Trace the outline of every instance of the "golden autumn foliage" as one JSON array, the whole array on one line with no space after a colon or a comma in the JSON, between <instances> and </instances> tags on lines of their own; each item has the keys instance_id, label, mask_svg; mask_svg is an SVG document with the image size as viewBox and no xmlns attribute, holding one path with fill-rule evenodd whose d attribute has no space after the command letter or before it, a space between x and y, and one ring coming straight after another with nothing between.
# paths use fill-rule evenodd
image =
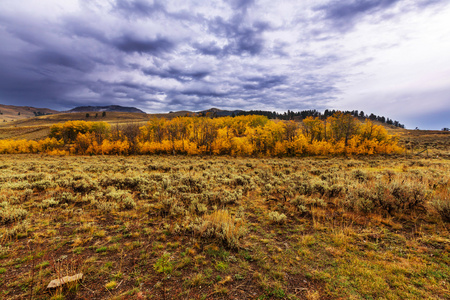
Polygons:
<instances>
[{"instance_id":1,"label":"golden autumn foliage","mask_svg":"<svg viewBox=\"0 0 450 300\"><path fill-rule=\"evenodd\" d=\"M42 141L0 141L0 153L29 153L44 152L60 155L69 151L73 154L96 155L164 154L254 156L280 156L335 155L363 155L399 153L403 150L398 146L395 137L389 135L383 126L373 124L369 119L362 123L350 115L339 112L324 120L307 116L302 123L291 121L270 120L266 117L257 115L215 118L195 117L180 117L169 120L162 118L151 119L146 125L140 127L134 124L113 129L107 122L70 121L62 124L52 125L50 132L50 137Z\"/></svg>"},{"instance_id":2,"label":"golden autumn foliage","mask_svg":"<svg viewBox=\"0 0 450 300\"><path fill-rule=\"evenodd\" d=\"M50 152L58 148L61 148L64 144L62 140L58 140L54 138L48 138L39 141L27 140L0 140L0 154L10 154L29 153Z\"/></svg>"},{"instance_id":3,"label":"golden autumn foliage","mask_svg":"<svg viewBox=\"0 0 450 300\"><path fill-rule=\"evenodd\" d=\"M56 124L52 125L50 129L50 135L48 136L58 139L63 139L65 143L69 143L75 141L77 138L78 134L94 133L98 139L103 139L108 138L111 131L111 127L108 123L104 122L98 122L76 121L68 121L64 123Z\"/></svg>"}]
</instances>

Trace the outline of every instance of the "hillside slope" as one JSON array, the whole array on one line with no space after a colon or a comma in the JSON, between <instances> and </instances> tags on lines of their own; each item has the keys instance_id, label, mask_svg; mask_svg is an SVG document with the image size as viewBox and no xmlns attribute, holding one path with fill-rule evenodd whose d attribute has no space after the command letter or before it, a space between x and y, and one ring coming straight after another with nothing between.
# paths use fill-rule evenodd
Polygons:
<instances>
[{"instance_id":1,"label":"hillside slope","mask_svg":"<svg viewBox=\"0 0 450 300\"><path fill-rule=\"evenodd\" d=\"M39 116L59 113L59 112L51 109L45 108L38 108L27 106L20 106L6 105L0 104L0 122L7 122L15 120L19 120Z\"/></svg>"},{"instance_id":2,"label":"hillside slope","mask_svg":"<svg viewBox=\"0 0 450 300\"><path fill-rule=\"evenodd\" d=\"M107 106L80 106L72 109L68 112L119 112L138 113L145 113L145 112L137 108L133 107L126 107L118 105L111 105Z\"/></svg>"}]
</instances>

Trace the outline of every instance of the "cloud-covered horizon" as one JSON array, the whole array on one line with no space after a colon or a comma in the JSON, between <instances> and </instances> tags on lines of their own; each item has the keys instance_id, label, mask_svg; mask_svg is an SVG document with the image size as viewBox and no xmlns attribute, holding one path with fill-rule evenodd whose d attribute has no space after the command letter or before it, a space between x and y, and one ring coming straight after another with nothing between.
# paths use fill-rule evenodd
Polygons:
<instances>
[{"instance_id":1,"label":"cloud-covered horizon","mask_svg":"<svg viewBox=\"0 0 450 300\"><path fill-rule=\"evenodd\" d=\"M189 1L113 0L107 1L3 0L0 7L0 104L29 105L64 110L81 105L105 105L114 104L137 107L150 113L184 110L197 111L214 107L225 109L258 109L276 111L315 109L363 110L398 120L410 128L416 127L434 129L449 127L450 98L450 3L445 0L358 0L284 1L280 2L251 0Z\"/></svg>"}]
</instances>

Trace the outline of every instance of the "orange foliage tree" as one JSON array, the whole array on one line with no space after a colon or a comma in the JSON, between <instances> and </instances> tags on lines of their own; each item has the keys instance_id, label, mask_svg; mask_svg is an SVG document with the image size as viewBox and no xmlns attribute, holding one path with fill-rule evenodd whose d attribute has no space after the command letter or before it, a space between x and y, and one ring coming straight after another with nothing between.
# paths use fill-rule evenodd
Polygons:
<instances>
[{"instance_id":1,"label":"orange foliage tree","mask_svg":"<svg viewBox=\"0 0 450 300\"><path fill-rule=\"evenodd\" d=\"M152 118L146 125L139 127L134 123L111 129L110 125L104 122L69 121L63 124L56 124L51 127L50 137L42 141L0 141L0 153L25 153L48 152L60 149L66 145L72 154L95 155L162 154L180 154L195 155L199 154L245 156L294 156L317 155L362 155L399 153L403 150L398 146L396 138L388 134L383 126L374 124L368 119L363 124L351 115L339 112L323 120L319 118L307 117L300 123L292 121L269 120L268 117L255 115L217 118L201 117L180 117L169 120L162 118Z\"/></svg>"}]
</instances>

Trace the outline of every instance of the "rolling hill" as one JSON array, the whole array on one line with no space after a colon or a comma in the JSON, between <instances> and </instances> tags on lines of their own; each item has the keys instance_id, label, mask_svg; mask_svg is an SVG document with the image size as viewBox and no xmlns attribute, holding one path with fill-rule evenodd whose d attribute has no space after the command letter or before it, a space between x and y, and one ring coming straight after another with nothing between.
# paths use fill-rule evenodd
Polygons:
<instances>
[{"instance_id":1,"label":"rolling hill","mask_svg":"<svg viewBox=\"0 0 450 300\"><path fill-rule=\"evenodd\" d=\"M27 106L20 106L6 105L0 104L0 122L7 122L15 120L19 120L29 118L46 115L55 114L60 112L51 109L45 108L39 108Z\"/></svg>"},{"instance_id":2,"label":"rolling hill","mask_svg":"<svg viewBox=\"0 0 450 300\"><path fill-rule=\"evenodd\" d=\"M133 107L126 107L118 105L111 105L107 106L80 106L72 109L67 112L117 112L138 113L145 113L145 112L137 108Z\"/></svg>"}]
</instances>

